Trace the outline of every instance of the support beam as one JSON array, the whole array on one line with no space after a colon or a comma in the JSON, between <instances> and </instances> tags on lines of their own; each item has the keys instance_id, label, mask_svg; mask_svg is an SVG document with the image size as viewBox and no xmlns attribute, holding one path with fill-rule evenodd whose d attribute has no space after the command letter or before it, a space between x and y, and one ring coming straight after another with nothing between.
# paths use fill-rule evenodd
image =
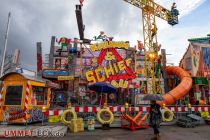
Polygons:
<instances>
[{"instance_id":1,"label":"support beam","mask_svg":"<svg viewBox=\"0 0 210 140\"><path fill-rule=\"evenodd\" d=\"M76 5L76 10L75 10L77 21L79 33L80 39L83 40L84 38L84 28L82 16L82 9L81 5Z\"/></svg>"}]
</instances>

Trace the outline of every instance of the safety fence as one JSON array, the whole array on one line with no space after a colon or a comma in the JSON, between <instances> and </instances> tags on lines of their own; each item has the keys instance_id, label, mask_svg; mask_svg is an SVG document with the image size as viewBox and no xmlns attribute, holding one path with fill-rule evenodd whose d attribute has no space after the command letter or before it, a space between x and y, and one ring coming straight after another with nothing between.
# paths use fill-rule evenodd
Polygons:
<instances>
[{"instance_id":1,"label":"safety fence","mask_svg":"<svg viewBox=\"0 0 210 140\"><path fill-rule=\"evenodd\" d=\"M195 112L200 112L209 111L210 113L210 106L193 106L189 108L190 107L184 106L167 106L168 109L175 113L182 113L190 111ZM125 111L132 112L139 112L137 111L149 112L150 108L149 106L146 106L130 107L126 109L124 106L110 106L108 107L110 111L115 113L116 112L120 113ZM98 112L101 107L97 106L74 106L76 107L72 107L72 110L78 113L94 113ZM45 112L46 116L52 116L61 115L63 113L64 109L50 109Z\"/></svg>"}]
</instances>

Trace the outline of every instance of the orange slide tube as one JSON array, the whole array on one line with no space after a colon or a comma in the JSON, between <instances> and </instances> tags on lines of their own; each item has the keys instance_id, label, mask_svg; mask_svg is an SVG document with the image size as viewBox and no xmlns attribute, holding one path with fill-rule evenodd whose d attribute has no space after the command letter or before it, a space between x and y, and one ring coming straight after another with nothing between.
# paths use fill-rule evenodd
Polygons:
<instances>
[{"instance_id":1,"label":"orange slide tube","mask_svg":"<svg viewBox=\"0 0 210 140\"><path fill-rule=\"evenodd\" d=\"M188 72L187 72L181 68L177 66L166 66L166 70L165 68L167 74L170 75L174 75L178 76L178 77L180 80L180 84L176 87L167 93L163 95L163 99L165 100L161 101L158 101L157 103L162 106L165 102L166 105L170 105L174 103L176 101L180 99L186 95L186 93L187 95L192 86L192 79Z\"/></svg>"}]
</instances>

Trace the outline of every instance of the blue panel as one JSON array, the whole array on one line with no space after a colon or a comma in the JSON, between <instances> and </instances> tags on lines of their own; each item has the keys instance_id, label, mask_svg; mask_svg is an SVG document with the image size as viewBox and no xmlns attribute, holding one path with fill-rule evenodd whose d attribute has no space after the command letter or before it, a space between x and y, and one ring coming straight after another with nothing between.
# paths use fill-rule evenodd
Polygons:
<instances>
[{"instance_id":1,"label":"blue panel","mask_svg":"<svg viewBox=\"0 0 210 140\"><path fill-rule=\"evenodd\" d=\"M168 21L168 24L173 25L171 26L178 24L178 16L174 16L173 15L172 20Z\"/></svg>"},{"instance_id":2,"label":"blue panel","mask_svg":"<svg viewBox=\"0 0 210 140\"><path fill-rule=\"evenodd\" d=\"M69 53L77 53L77 48L70 48L69 51Z\"/></svg>"},{"instance_id":3,"label":"blue panel","mask_svg":"<svg viewBox=\"0 0 210 140\"><path fill-rule=\"evenodd\" d=\"M69 74L67 70L43 70L42 73L44 75L58 76L65 76L69 75Z\"/></svg>"}]
</instances>

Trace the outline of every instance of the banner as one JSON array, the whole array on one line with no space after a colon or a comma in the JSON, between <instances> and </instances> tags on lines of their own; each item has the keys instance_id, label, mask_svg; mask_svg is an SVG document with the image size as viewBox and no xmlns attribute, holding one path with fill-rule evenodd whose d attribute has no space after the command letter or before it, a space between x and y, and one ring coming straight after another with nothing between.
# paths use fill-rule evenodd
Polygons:
<instances>
[{"instance_id":1,"label":"banner","mask_svg":"<svg viewBox=\"0 0 210 140\"><path fill-rule=\"evenodd\" d=\"M100 51L98 58L96 60L98 67L97 67L92 70L90 70L85 73L87 81L90 83L100 82L104 82L107 81L117 88L126 88L130 85L129 84L128 80L132 80L132 79L136 78L136 76L130 68L130 63L131 65L132 59L130 58L123 58L116 49L120 49L123 50L128 49L129 45L128 43L122 41L118 42L110 41L106 41L101 43L91 45L90 48L92 52L99 51ZM120 52L124 55L126 53Z\"/></svg>"}]
</instances>

